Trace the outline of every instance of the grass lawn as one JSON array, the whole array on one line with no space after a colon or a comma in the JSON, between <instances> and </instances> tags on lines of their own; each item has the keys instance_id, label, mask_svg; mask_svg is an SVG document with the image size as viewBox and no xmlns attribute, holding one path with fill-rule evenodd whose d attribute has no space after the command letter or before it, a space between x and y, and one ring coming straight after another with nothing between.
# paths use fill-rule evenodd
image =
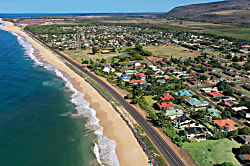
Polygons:
<instances>
[{"instance_id":1,"label":"grass lawn","mask_svg":"<svg viewBox=\"0 0 250 166\"><path fill-rule=\"evenodd\" d=\"M113 57L117 56L126 55L125 53L119 53L105 54L97 53L94 55L90 53L92 53L92 49L88 49L84 50L75 50L63 51L67 54L73 58L80 62L83 60L81 59L86 60L90 60L90 59L94 61L95 63L97 59L103 59L101 58L107 59L107 62L111 62L112 58Z\"/></svg>"},{"instance_id":2,"label":"grass lawn","mask_svg":"<svg viewBox=\"0 0 250 166\"><path fill-rule=\"evenodd\" d=\"M154 103L158 102L152 98L155 96L144 96L145 100L148 104L148 105L152 107Z\"/></svg>"},{"instance_id":3,"label":"grass lawn","mask_svg":"<svg viewBox=\"0 0 250 166\"><path fill-rule=\"evenodd\" d=\"M241 87L236 87L236 89L237 89L245 93L246 93L247 96L250 96L250 91L247 90L240 86Z\"/></svg>"},{"instance_id":4,"label":"grass lawn","mask_svg":"<svg viewBox=\"0 0 250 166\"><path fill-rule=\"evenodd\" d=\"M218 140L210 140L192 143L184 143L184 147L190 154L194 159L200 166L209 166L217 164L221 164L224 162L231 162L236 166L240 166L240 164L237 160L232 152L232 148L234 147L236 148L240 147L240 144L233 140L234 141L224 138L226 139Z\"/></svg>"},{"instance_id":5,"label":"grass lawn","mask_svg":"<svg viewBox=\"0 0 250 166\"><path fill-rule=\"evenodd\" d=\"M179 46L171 45L167 45L169 46L152 46L144 47L144 49L145 49L152 52L154 56L155 55L165 55L172 56L176 58L181 57L191 57L196 56L196 54L190 50L186 48Z\"/></svg>"}]
</instances>

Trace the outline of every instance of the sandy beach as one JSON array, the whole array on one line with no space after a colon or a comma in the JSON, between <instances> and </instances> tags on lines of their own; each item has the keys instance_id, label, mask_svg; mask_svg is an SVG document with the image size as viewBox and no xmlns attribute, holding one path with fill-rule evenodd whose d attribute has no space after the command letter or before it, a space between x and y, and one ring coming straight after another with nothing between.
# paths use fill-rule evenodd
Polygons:
<instances>
[{"instance_id":1,"label":"sandy beach","mask_svg":"<svg viewBox=\"0 0 250 166\"><path fill-rule=\"evenodd\" d=\"M100 119L100 124L104 129L104 135L110 139L115 140L117 144L116 151L119 161L121 166L130 165L141 166L148 165L148 161L147 157L143 151L129 128L120 116L108 102L91 86L81 77L74 72L69 68L62 62L50 51L31 38L18 27L14 26L12 23L6 22L0 20L6 24L0 28L12 32L17 33L26 38L28 42L29 42L33 45L35 49L39 50L39 58L41 58L48 63L53 65L67 77L77 90L85 94L85 100L90 101L90 108L94 108L97 113L97 118Z\"/></svg>"}]
</instances>

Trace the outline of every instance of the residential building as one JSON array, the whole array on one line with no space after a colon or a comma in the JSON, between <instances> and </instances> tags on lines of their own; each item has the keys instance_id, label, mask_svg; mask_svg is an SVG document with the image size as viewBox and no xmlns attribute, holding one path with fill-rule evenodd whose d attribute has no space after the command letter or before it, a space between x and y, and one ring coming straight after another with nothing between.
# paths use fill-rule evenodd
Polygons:
<instances>
[{"instance_id":1,"label":"residential building","mask_svg":"<svg viewBox=\"0 0 250 166\"><path fill-rule=\"evenodd\" d=\"M122 80L127 82L130 81L131 77L131 76L124 74L119 77L122 79Z\"/></svg>"},{"instance_id":2,"label":"residential building","mask_svg":"<svg viewBox=\"0 0 250 166\"><path fill-rule=\"evenodd\" d=\"M199 107L204 106L206 106L210 103L207 101L201 101L195 98L190 98L188 102L191 106Z\"/></svg>"},{"instance_id":3,"label":"residential building","mask_svg":"<svg viewBox=\"0 0 250 166\"><path fill-rule=\"evenodd\" d=\"M193 95L191 94L190 94L188 90L182 90L178 92L175 92L175 95L182 97L185 96L191 97Z\"/></svg>"},{"instance_id":4,"label":"residential building","mask_svg":"<svg viewBox=\"0 0 250 166\"><path fill-rule=\"evenodd\" d=\"M221 129L228 131L231 131L237 129L236 125L235 127L236 123L231 120L227 118L228 119L223 119L213 120L213 121L216 125L218 127Z\"/></svg>"},{"instance_id":5,"label":"residential building","mask_svg":"<svg viewBox=\"0 0 250 166\"><path fill-rule=\"evenodd\" d=\"M238 139L237 137L238 142L239 142L243 144L249 144L250 140L250 135L238 135Z\"/></svg>"},{"instance_id":6,"label":"residential building","mask_svg":"<svg viewBox=\"0 0 250 166\"><path fill-rule=\"evenodd\" d=\"M186 137L189 138L197 138L199 140L206 140L206 129L203 127L186 127L184 132Z\"/></svg>"},{"instance_id":7,"label":"residential building","mask_svg":"<svg viewBox=\"0 0 250 166\"><path fill-rule=\"evenodd\" d=\"M175 104L174 104L170 101L171 102L167 102L157 103L158 109L162 110L160 109L166 109L170 110L174 108Z\"/></svg>"},{"instance_id":8,"label":"residential building","mask_svg":"<svg viewBox=\"0 0 250 166\"><path fill-rule=\"evenodd\" d=\"M162 100L175 100L175 98L171 95L168 93L163 94L160 98Z\"/></svg>"}]
</instances>

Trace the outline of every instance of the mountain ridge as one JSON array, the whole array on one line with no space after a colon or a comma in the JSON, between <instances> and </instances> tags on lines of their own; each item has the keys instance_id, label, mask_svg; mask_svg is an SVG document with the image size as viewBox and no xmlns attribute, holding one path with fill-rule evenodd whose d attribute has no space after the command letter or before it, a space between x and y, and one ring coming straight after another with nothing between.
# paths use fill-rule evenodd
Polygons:
<instances>
[{"instance_id":1,"label":"mountain ridge","mask_svg":"<svg viewBox=\"0 0 250 166\"><path fill-rule=\"evenodd\" d=\"M176 7L172 9L172 10L165 14L167 16L184 19L190 20L203 21L217 23L229 23L241 25L250 27L250 0L229 0L225 1L221 1L208 3L195 4L183 6Z\"/></svg>"}]
</instances>

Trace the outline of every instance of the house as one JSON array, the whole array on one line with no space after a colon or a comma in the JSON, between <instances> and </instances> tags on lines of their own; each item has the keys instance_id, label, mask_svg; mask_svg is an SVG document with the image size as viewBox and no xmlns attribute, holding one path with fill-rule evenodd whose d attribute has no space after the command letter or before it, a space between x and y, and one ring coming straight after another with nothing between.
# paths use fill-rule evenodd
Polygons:
<instances>
[{"instance_id":1,"label":"house","mask_svg":"<svg viewBox=\"0 0 250 166\"><path fill-rule=\"evenodd\" d=\"M189 93L190 92L186 90L182 90L178 92L175 92L175 95L178 96L182 97L185 96L191 97L193 95Z\"/></svg>"},{"instance_id":2,"label":"house","mask_svg":"<svg viewBox=\"0 0 250 166\"><path fill-rule=\"evenodd\" d=\"M152 84L147 82L144 82L140 83L141 88L148 87L152 86L150 85Z\"/></svg>"},{"instance_id":3,"label":"house","mask_svg":"<svg viewBox=\"0 0 250 166\"><path fill-rule=\"evenodd\" d=\"M136 62L134 63L135 67L138 67L142 64L140 62Z\"/></svg>"},{"instance_id":4,"label":"house","mask_svg":"<svg viewBox=\"0 0 250 166\"><path fill-rule=\"evenodd\" d=\"M124 72L128 75L134 75L138 73L137 70L127 70Z\"/></svg>"},{"instance_id":5,"label":"house","mask_svg":"<svg viewBox=\"0 0 250 166\"><path fill-rule=\"evenodd\" d=\"M162 76L166 79L167 79L171 78L167 75Z\"/></svg>"},{"instance_id":6,"label":"house","mask_svg":"<svg viewBox=\"0 0 250 166\"><path fill-rule=\"evenodd\" d=\"M218 127L222 129L227 131L231 131L237 129L236 125L235 127L236 123L231 120L227 118L228 119L223 119L213 120L213 121L216 125Z\"/></svg>"},{"instance_id":7,"label":"house","mask_svg":"<svg viewBox=\"0 0 250 166\"><path fill-rule=\"evenodd\" d=\"M114 74L118 77L121 77L122 75L122 73L116 73Z\"/></svg>"},{"instance_id":8,"label":"house","mask_svg":"<svg viewBox=\"0 0 250 166\"><path fill-rule=\"evenodd\" d=\"M216 110L218 109L212 108L208 108L207 110L210 114L212 117L219 116L220 116L220 111Z\"/></svg>"},{"instance_id":9,"label":"house","mask_svg":"<svg viewBox=\"0 0 250 166\"><path fill-rule=\"evenodd\" d=\"M135 75L137 76L135 77L142 78L140 79L144 80L146 79L146 75L143 73L139 73Z\"/></svg>"},{"instance_id":10,"label":"house","mask_svg":"<svg viewBox=\"0 0 250 166\"><path fill-rule=\"evenodd\" d=\"M191 106L199 107L202 106L206 106L210 103L207 101L201 101L195 98L190 98L188 102Z\"/></svg>"},{"instance_id":11,"label":"house","mask_svg":"<svg viewBox=\"0 0 250 166\"><path fill-rule=\"evenodd\" d=\"M228 96L219 96L214 98L218 101L225 101L223 102L230 101L235 101L236 99L232 97Z\"/></svg>"},{"instance_id":12,"label":"house","mask_svg":"<svg viewBox=\"0 0 250 166\"><path fill-rule=\"evenodd\" d=\"M243 110L248 110L248 108L244 106L240 106L242 107L232 107L232 109L236 112Z\"/></svg>"},{"instance_id":13,"label":"house","mask_svg":"<svg viewBox=\"0 0 250 166\"><path fill-rule=\"evenodd\" d=\"M246 84L244 84L243 87L244 88L249 91L250 91L250 85Z\"/></svg>"},{"instance_id":14,"label":"house","mask_svg":"<svg viewBox=\"0 0 250 166\"><path fill-rule=\"evenodd\" d=\"M220 79L224 79L225 77L224 76L217 73L211 72L210 75L213 75Z\"/></svg>"},{"instance_id":15,"label":"house","mask_svg":"<svg viewBox=\"0 0 250 166\"><path fill-rule=\"evenodd\" d=\"M229 101L225 102L225 105L230 106L237 104L240 104L238 102L234 101Z\"/></svg>"},{"instance_id":16,"label":"house","mask_svg":"<svg viewBox=\"0 0 250 166\"><path fill-rule=\"evenodd\" d=\"M248 164L249 166L250 162L250 154L239 154L238 157L240 162L244 164Z\"/></svg>"},{"instance_id":17,"label":"house","mask_svg":"<svg viewBox=\"0 0 250 166\"><path fill-rule=\"evenodd\" d=\"M167 102L157 103L157 104L158 109L162 110L160 109L166 109L170 110L174 108L175 104L174 104L170 101L171 102Z\"/></svg>"},{"instance_id":18,"label":"house","mask_svg":"<svg viewBox=\"0 0 250 166\"><path fill-rule=\"evenodd\" d=\"M206 140L206 129L203 127L186 127L184 133L187 138L197 138L199 140Z\"/></svg>"},{"instance_id":19,"label":"house","mask_svg":"<svg viewBox=\"0 0 250 166\"><path fill-rule=\"evenodd\" d=\"M174 119L174 126L177 127L182 127L183 128L188 127L195 126L195 121L194 121L190 118L186 116L180 116L182 117L178 117Z\"/></svg>"},{"instance_id":20,"label":"house","mask_svg":"<svg viewBox=\"0 0 250 166\"><path fill-rule=\"evenodd\" d=\"M115 69L108 67L104 67L103 72L106 73L115 72Z\"/></svg>"},{"instance_id":21,"label":"house","mask_svg":"<svg viewBox=\"0 0 250 166\"><path fill-rule=\"evenodd\" d=\"M250 113L246 113L246 114L245 118L248 119L250 119Z\"/></svg>"},{"instance_id":22,"label":"house","mask_svg":"<svg viewBox=\"0 0 250 166\"><path fill-rule=\"evenodd\" d=\"M200 85L200 82L199 84L198 80L190 78L190 79L187 80L193 85Z\"/></svg>"},{"instance_id":23,"label":"house","mask_svg":"<svg viewBox=\"0 0 250 166\"><path fill-rule=\"evenodd\" d=\"M163 94L160 98L162 100L175 100L175 98L171 95L167 93Z\"/></svg>"},{"instance_id":24,"label":"house","mask_svg":"<svg viewBox=\"0 0 250 166\"><path fill-rule=\"evenodd\" d=\"M127 82L131 85L137 85L145 82L145 80L131 80Z\"/></svg>"},{"instance_id":25,"label":"house","mask_svg":"<svg viewBox=\"0 0 250 166\"><path fill-rule=\"evenodd\" d=\"M164 79L160 79L156 81L158 82L156 83L165 84L166 82L166 80Z\"/></svg>"},{"instance_id":26,"label":"house","mask_svg":"<svg viewBox=\"0 0 250 166\"><path fill-rule=\"evenodd\" d=\"M224 71L225 74L230 76L233 77L239 77L239 75L238 74L227 71Z\"/></svg>"},{"instance_id":27,"label":"house","mask_svg":"<svg viewBox=\"0 0 250 166\"><path fill-rule=\"evenodd\" d=\"M170 109L165 111L165 115L171 117L169 118L174 119L183 115L184 114L183 110L178 107L175 106Z\"/></svg>"},{"instance_id":28,"label":"house","mask_svg":"<svg viewBox=\"0 0 250 166\"><path fill-rule=\"evenodd\" d=\"M214 97L221 96L223 96L223 94L218 92L209 92L210 95Z\"/></svg>"},{"instance_id":29,"label":"house","mask_svg":"<svg viewBox=\"0 0 250 166\"><path fill-rule=\"evenodd\" d=\"M120 65L129 67L133 65L133 63L123 63Z\"/></svg>"},{"instance_id":30,"label":"house","mask_svg":"<svg viewBox=\"0 0 250 166\"><path fill-rule=\"evenodd\" d=\"M201 91L206 93L213 92L217 92L218 90L218 88L216 87L210 88L212 87L207 87L209 88L201 88Z\"/></svg>"},{"instance_id":31,"label":"house","mask_svg":"<svg viewBox=\"0 0 250 166\"><path fill-rule=\"evenodd\" d=\"M150 77L155 78L161 78L162 76L158 74L153 74L151 75L150 76Z\"/></svg>"},{"instance_id":32,"label":"house","mask_svg":"<svg viewBox=\"0 0 250 166\"><path fill-rule=\"evenodd\" d=\"M122 80L128 82L126 81L130 81L131 77L131 76L124 74L119 77L122 79Z\"/></svg>"},{"instance_id":33,"label":"house","mask_svg":"<svg viewBox=\"0 0 250 166\"><path fill-rule=\"evenodd\" d=\"M249 144L250 140L250 135L238 135L237 141L243 144Z\"/></svg>"}]
</instances>

